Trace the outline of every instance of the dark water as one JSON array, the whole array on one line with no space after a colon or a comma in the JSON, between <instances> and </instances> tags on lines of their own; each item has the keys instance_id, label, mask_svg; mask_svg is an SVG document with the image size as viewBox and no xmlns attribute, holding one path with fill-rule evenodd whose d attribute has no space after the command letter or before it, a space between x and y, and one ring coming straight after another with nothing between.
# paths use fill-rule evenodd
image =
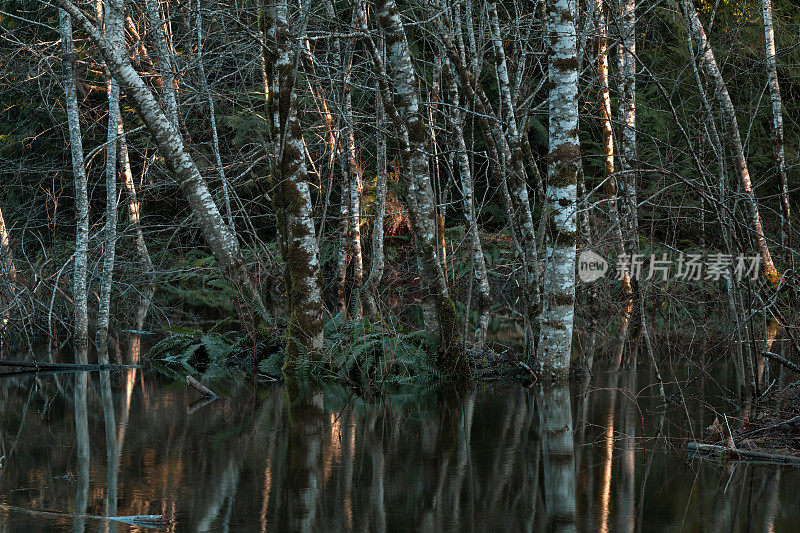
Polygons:
<instances>
[{"instance_id":1,"label":"dark water","mask_svg":"<svg viewBox=\"0 0 800 533\"><path fill-rule=\"evenodd\" d=\"M591 382L552 392L511 385L394 394L371 402L339 388L305 391L279 385L229 381L216 385L230 397L195 406L198 394L151 369L104 374L90 373L0 379L0 532L89 531L152 531L93 518L35 513L25 510L45 510L92 515L166 514L173 519L172 531L538 531L575 528L580 531L793 531L800 525L800 503L796 491L800 476L797 470L747 465L723 465L686 459L683 449L687 432L699 432L711 422L710 410L701 397L689 403L698 407L658 407L647 369L595 374ZM685 391L714 391L689 380L680 388ZM717 401L718 408L731 410L730 405ZM89 456L77 459L82 448Z\"/></svg>"}]
</instances>

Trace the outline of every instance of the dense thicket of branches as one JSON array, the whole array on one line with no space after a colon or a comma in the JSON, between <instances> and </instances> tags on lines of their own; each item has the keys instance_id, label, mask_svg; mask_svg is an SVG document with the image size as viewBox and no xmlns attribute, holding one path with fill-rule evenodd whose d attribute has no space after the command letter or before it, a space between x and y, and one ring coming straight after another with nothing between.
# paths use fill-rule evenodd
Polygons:
<instances>
[{"instance_id":1,"label":"dense thicket of branches","mask_svg":"<svg viewBox=\"0 0 800 533\"><path fill-rule=\"evenodd\" d=\"M464 345L484 344L511 328L530 360L537 357L548 376L562 377L571 360L572 321L605 313L643 328L651 356L654 325L681 324L713 309L731 317L721 329L737 346L733 356L742 386L758 390L762 365L750 342L770 319L785 327L790 320L794 231L792 222L798 154L797 83L800 70L794 5L788 1L701 3L652 0L573 1L457 0L253 0L230 4L207 0L187 2L5 2L0 13L0 252L3 256L0 308L20 343L42 334L77 331L80 343L89 337L82 322L89 319L105 354L105 332L130 302L153 303L155 321L190 305L236 312L255 338L268 326L287 332L287 368L325 359L324 323L337 313L345 320L364 316L391 329L428 329L440 372L466 376L470 365ZM694 285L646 280L630 271L590 286L573 287L576 244L622 264L620 256L689 253L762 255L763 281L715 279Z\"/></svg>"}]
</instances>

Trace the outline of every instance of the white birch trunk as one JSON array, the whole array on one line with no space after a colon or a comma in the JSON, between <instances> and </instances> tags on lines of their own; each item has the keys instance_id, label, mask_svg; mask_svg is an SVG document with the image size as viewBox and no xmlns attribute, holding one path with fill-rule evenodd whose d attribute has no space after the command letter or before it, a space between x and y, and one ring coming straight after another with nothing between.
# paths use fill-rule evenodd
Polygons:
<instances>
[{"instance_id":1,"label":"white birch trunk","mask_svg":"<svg viewBox=\"0 0 800 533\"><path fill-rule=\"evenodd\" d=\"M85 363L89 340L88 327L87 286L87 269L89 230L88 191L84 160L77 95L74 47L72 37L72 25L70 16L65 10L59 10L64 76L65 97L75 190L76 232L76 246L73 275L74 329L76 354L83 354L84 360L75 363Z\"/></svg>"},{"instance_id":2,"label":"white birch trunk","mask_svg":"<svg viewBox=\"0 0 800 533\"><path fill-rule=\"evenodd\" d=\"M618 202L622 226L622 234L625 240L625 247L628 253L638 252L638 222L636 181L638 176L630 171L635 168L637 153L636 110L636 16L635 12L636 0L621 0L619 25L620 31L620 49L619 53L620 75L620 92L619 117L622 123L619 159L621 170L627 171L619 182Z\"/></svg>"},{"instance_id":3,"label":"white birch trunk","mask_svg":"<svg viewBox=\"0 0 800 533\"><path fill-rule=\"evenodd\" d=\"M562 380L568 376L571 354L574 313L575 278L577 177L580 154L578 135L578 82L574 0L554 0L548 5L549 67L550 91L549 95L550 137L548 163L548 188L544 211L547 245L544 269L544 288L537 361L540 379Z\"/></svg>"},{"instance_id":4,"label":"white birch trunk","mask_svg":"<svg viewBox=\"0 0 800 533\"><path fill-rule=\"evenodd\" d=\"M778 78L776 53L772 15L772 5L771 0L762 0L762 9L764 25L766 55L773 120L771 132L774 163L778 182L781 192L781 243L786 251L791 256L790 221L791 208L790 210L788 180L786 171L782 109L782 103Z\"/></svg>"},{"instance_id":5,"label":"white birch trunk","mask_svg":"<svg viewBox=\"0 0 800 533\"><path fill-rule=\"evenodd\" d=\"M177 132L179 131L178 108L175 84L175 74L172 56L168 43L167 32L170 25L162 19L158 0L146 0L147 11L151 32L155 46L158 67L162 83L162 97L164 104L164 112Z\"/></svg>"},{"instance_id":6,"label":"white birch trunk","mask_svg":"<svg viewBox=\"0 0 800 533\"><path fill-rule=\"evenodd\" d=\"M108 80L108 112L105 174L106 180L106 222L103 234L103 263L100 290L100 300L95 341L98 352L98 363L108 365L108 338L116 243L117 209L117 147L118 125L120 118L120 86L113 77ZM104 21L106 38L119 54L126 53L123 21L125 14L124 0L104 0Z\"/></svg>"}]
</instances>

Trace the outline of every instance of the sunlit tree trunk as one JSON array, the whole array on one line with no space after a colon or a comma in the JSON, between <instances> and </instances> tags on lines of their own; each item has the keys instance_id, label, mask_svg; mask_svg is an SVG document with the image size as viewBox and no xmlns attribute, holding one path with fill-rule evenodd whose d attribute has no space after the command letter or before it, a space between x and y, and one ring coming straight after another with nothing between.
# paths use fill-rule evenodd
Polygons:
<instances>
[{"instance_id":1,"label":"sunlit tree trunk","mask_svg":"<svg viewBox=\"0 0 800 533\"><path fill-rule=\"evenodd\" d=\"M119 164L123 179L122 183L128 197L128 206L129 218L135 234L134 239L137 252L142 263L151 282L153 274L153 265L141 226L141 205L137 193L127 145L127 140L122 119L121 118L117 125L118 140Z\"/></svg>"},{"instance_id":2,"label":"sunlit tree trunk","mask_svg":"<svg viewBox=\"0 0 800 533\"><path fill-rule=\"evenodd\" d=\"M763 229L755 194L753 190L747 163L744 152L734 107L724 80L717 64L714 54L694 6L690 0L681 0L682 7L690 30L699 44L701 58L707 74L714 84L716 96L719 102L721 114L734 160L741 187L746 199L750 225L760 254L763 273L767 280L773 287L777 287L780 277L772 259Z\"/></svg>"},{"instance_id":3,"label":"sunlit tree trunk","mask_svg":"<svg viewBox=\"0 0 800 533\"><path fill-rule=\"evenodd\" d=\"M488 328L489 316L492 302L485 259L480 237L474 200L474 183L462 125L463 121L456 83L449 60L445 58L443 68L443 83L450 106L447 113L454 132L456 156L462 192L464 214L471 245L473 274L478 294L478 324L475 334L476 341L480 343L485 341Z\"/></svg>"},{"instance_id":4,"label":"sunlit tree trunk","mask_svg":"<svg viewBox=\"0 0 800 533\"><path fill-rule=\"evenodd\" d=\"M547 243L544 270L544 286L537 363L541 378L563 380L568 375L571 356L574 310L575 280L577 176L580 154L578 135L578 82L575 27L574 23L575 7L571 0L554 0L548 5L549 65L550 91L549 95L550 137L548 163L548 187L544 212Z\"/></svg>"},{"instance_id":5,"label":"sunlit tree trunk","mask_svg":"<svg viewBox=\"0 0 800 533\"><path fill-rule=\"evenodd\" d=\"M791 255L790 222L791 208L790 210L788 180L786 171L782 109L782 103L778 78L771 0L761 0L764 25L766 54L773 121L771 132L774 163L781 192L781 243L785 248L787 254Z\"/></svg>"},{"instance_id":6,"label":"sunlit tree trunk","mask_svg":"<svg viewBox=\"0 0 800 533\"><path fill-rule=\"evenodd\" d=\"M266 319L266 313L258 289L246 268L236 236L225 222L198 169L185 147L180 134L167 117L142 79L132 66L127 55L121 55L73 3L68 0L57 0L57 4L77 21L101 52L111 73L132 101L153 138L168 167L178 179L184 194L222 271L241 287L253 319L259 321Z\"/></svg>"},{"instance_id":7,"label":"sunlit tree trunk","mask_svg":"<svg viewBox=\"0 0 800 533\"><path fill-rule=\"evenodd\" d=\"M75 190L76 234L73 279L74 328L76 356L80 354L87 358L89 336L88 331L87 287L87 272L89 225L87 179L84 164L84 158L77 95L74 48L72 38L72 24L70 16L65 10L59 10L64 76L65 97ZM76 363L85 364L87 360L80 361L76 359Z\"/></svg>"},{"instance_id":8,"label":"sunlit tree trunk","mask_svg":"<svg viewBox=\"0 0 800 533\"><path fill-rule=\"evenodd\" d=\"M279 220L282 224L281 237L284 241L287 287L289 299L289 313L288 340L284 371L291 372L318 357L323 341L323 302L319 285L320 273L319 254L308 183L302 133L298 116L297 94L294 87L295 75L295 52L289 26L287 0L273 0L267 4L270 26L266 32L273 38L274 60L268 67L271 83L271 94L275 99L271 104L274 147L277 165L275 181L278 186L276 193L276 209L280 211Z\"/></svg>"},{"instance_id":9,"label":"sunlit tree trunk","mask_svg":"<svg viewBox=\"0 0 800 533\"><path fill-rule=\"evenodd\" d=\"M108 364L108 338L116 244L117 208L117 150L118 125L120 118L120 87L113 75L108 81L108 114L105 176L106 180L106 222L103 234L103 263L100 290L100 299L95 342L98 352L98 363ZM125 53L124 19L125 9L123 0L104 0L104 21L107 41L120 53Z\"/></svg>"},{"instance_id":10,"label":"sunlit tree trunk","mask_svg":"<svg viewBox=\"0 0 800 533\"><path fill-rule=\"evenodd\" d=\"M627 228L632 224L627 220L621 220L619 204L627 202L623 197L619 203L618 187L616 186L614 152L614 140L612 120L612 108L609 79L608 38L608 20L603 0L597 0L595 9L597 24L597 32L598 76L600 87L600 96L602 131L604 154L604 179L607 180L606 187L609 199L609 211L615 234L615 244L617 255L621 257L628 252L623 229L624 224ZM622 272L622 281L623 295L625 299L622 318L626 331L633 309L633 295L630 274L627 270Z\"/></svg>"},{"instance_id":11,"label":"sunlit tree trunk","mask_svg":"<svg viewBox=\"0 0 800 533\"><path fill-rule=\"evenodd\" d=\"M435 311L427 325L436 325L441 342L441 349L438 361L438 369L451 375L462 376L468 372L467 362L462 353L461 338L454 304L449 294L441 264L438 259L436 248L435 215L435 202L426 155L427 133L422 118L416 76L399 11L394 0L380 0L377 6L377 14L386 39L386 70L373 44L371 51L373 62L378 68L379 80L388 69L393 87L393 92L384 78L381 84L382 97L396 127L401 147L402 174L408 183L407 202L416 244L424 304ZM362 1L359 5L361 23L366 30L366 13Z\"/></svg>"}]
</instances>

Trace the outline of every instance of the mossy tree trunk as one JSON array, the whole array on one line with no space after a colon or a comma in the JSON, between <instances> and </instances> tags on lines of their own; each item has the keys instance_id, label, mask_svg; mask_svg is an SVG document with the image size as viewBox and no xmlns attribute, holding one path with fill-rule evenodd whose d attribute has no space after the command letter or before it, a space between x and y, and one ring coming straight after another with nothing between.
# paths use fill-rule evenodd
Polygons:
<instances>
[{"instance_id":1,"label":"mossy tree trunk","mask_svg":"<svg viewBox=\"0 0 800 533\"><path fill-rule=\"evenodd\" d=\"M271 82L271 102L273 151L276 163L273 178L276 185L276 209L279 213L280 234L283 241L286 283L289 303L289 319L284 372L291 373L319 358L323 341L323 301L319 284L320 274L319 253L308 182L302 133L298 117L297 95L294 86L297 49L292 44L296 41L290 33L288 4L286 0L271 0L266 6L267 46L271 47L272 61L266 65Z\"/></svg>"},{"instance_id":2,"label":"mossy tree trunk","mask_svg":"<svg viewBox=\"0 0 800 533\"><path fill-rule=\"evenodd\" d=\"M571 355L574 314L575 276L577 175L580 161L580 149L578 137L578 63L576 55L575 4L572 0L553 0L548 4L549 66L550 91L549 96L549 133L548 186L543 214L547 240L544 270L543 302L540 320L540 337L537 352L537 365L540 379L564 380L568 375Z\"/></svg>"}]
</instances>

